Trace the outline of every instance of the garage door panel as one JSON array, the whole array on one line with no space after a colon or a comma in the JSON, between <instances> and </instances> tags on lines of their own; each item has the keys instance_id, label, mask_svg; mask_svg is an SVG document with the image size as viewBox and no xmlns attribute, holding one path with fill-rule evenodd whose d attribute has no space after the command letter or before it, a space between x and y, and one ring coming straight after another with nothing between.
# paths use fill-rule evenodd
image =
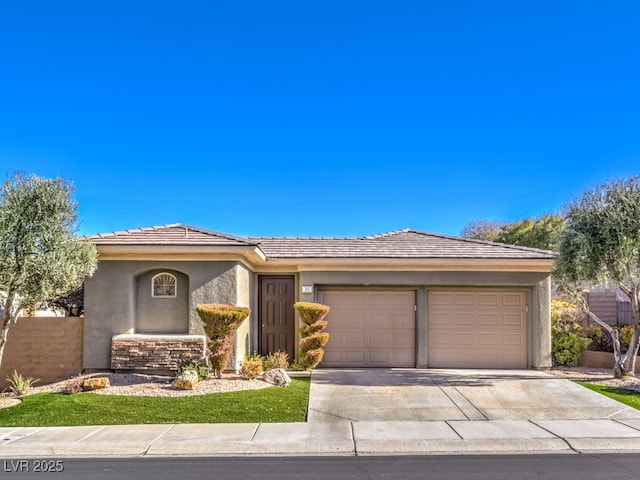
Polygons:
<instances>
[{"instance_id":1,"label":"garage door panel","mask_svg":"<svg viewBox=\"0 0 640 480\"><path fill-rule=\"evenodd\" d=\"M499 325L499 315L496 313L485 314L480 312L477 316L478 324L481 325L495 326Z\"/></svg>"},{"instance_id":2,"label":"garage door panel","mask_svg":"<svg viewBox=\"0 0 640 480\"><path fill-rule=\"evenodd\" d=\"M411 291L364 291L360 292L344 291L320 291L319 302L330 306L331 310L327 318L328 325L326 330L331 336L325 348L325 356L321 366L328 367L415 367L415 293ZM334 342L334 338L340 339Z\"/></svg>"},{"instance_id":3,"label":"garage door panel","mask_svg":"<svg viewBox=\"0 0 640 480\"><path fill-rule=\"evenodd\" d=\"M366 344L365 333L363 332L346 332L340 335L340 340L339 344L346 347L351 346L360 346ZM330 336L329 342L333 339L333 335Z\"/></svg>"},{"instance_id":4,"label":"garage door panel","mask_svg":"<svg viewBox=\"0 0 640 480\"><path fill-rule=\"evenodd\" d=\"M429 366L444 368L527 368L526 343L526 291L461 291L428 292L428 350Z\"/></svg>"},{"instance_id":5,"label":"garage door panel","mask_svg":"<svg viewBox=\"0 0 640 480\"><path fill-rule=\"evenodd\" d=\"M478 305L483 306L497 306L499 303L499 297L496 293L492 293L490 294L482 294L478 295Z\"/></svg>"},{"instance_id":6,"label":"garage door panel","mask_svg":"<svg viewBox=\"0 0 640 480\"><path fill-rule=\"evenodd\" d=\"M525 338L523 334L518 333L514 334L505 333L502 339L502 343L506 346L512 346L519 347L525 342Z\"/></svg>"},{"instance_id":7,"label":"garage door panel","mask_svg":"<svg viewBox=\"0 0 640 480\"><path fill-rule=\"evenodd\" d=\"M373 331L368 333L367 337L366 346L373 348L388 348L393 346L393 342L392 337L390 333L386 331L374 332Z\"/></svg>"},{"instance_id":8,"label":"garage door panel","mask_svg":"<svg viewBox=\"0 0 640 480\"><path fill-rule=\"evenodd\" d=\"M515 306L519 306L521 307L525 305L525 296L519 293L510 294L506 292L503 296L503 305L507 306L511 305Z\"/></svg>"},{"instance_id":9,"label":"garage door panel","mask_svg":"<svg viewBox=\"0 0 640 480\"><path fill-rule=\"evenodd\" d=\"M524 315L520 313L505 313L503 316L503 326L523 327L525 325L526 319Z\"/></svg>"}]
</instances>

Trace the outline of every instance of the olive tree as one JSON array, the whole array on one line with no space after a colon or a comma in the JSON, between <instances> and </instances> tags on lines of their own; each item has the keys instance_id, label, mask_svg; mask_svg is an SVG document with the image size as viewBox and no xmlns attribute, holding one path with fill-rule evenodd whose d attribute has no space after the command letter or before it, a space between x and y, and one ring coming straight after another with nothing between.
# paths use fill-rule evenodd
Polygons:
<instances>
[{"instance_id":1,"label":"olive tree","mask_svg":"<svg viewBox=\"0 0 640 480\"><path fill-rule=\"evenodd\" d=\"M581 196L564 207L566 226L561 234L554 275L557 284L580 303L588 316L610 334L613 340L615 361L614 372L615 376L633 375L640 337L640 176L606 182L586 192ZM626 353L622 354L619 332L603 321L591 310L584 296L587 286L608 285L617 287L630 301L632 306L633 334Z\"/></svg>"},{"instance_id":2,"label":"olive tree","mask_svg":"<svg viewBox=\"0 0 640 480\"><path fill-rule=\"evenodd\" d=\"M77 287L85 276L93 275L97 264L97 253L94 245L76 236L77 206L72 197L73 187L63 179L44 179L34 175L26 176L18 173L4 181L0 190L0 293L1 299L0 312L0 365L10 328L17 323L19 313L24 309L35 309L44 304L50 299L65 295Z\"/></svg>"}]
</instances>

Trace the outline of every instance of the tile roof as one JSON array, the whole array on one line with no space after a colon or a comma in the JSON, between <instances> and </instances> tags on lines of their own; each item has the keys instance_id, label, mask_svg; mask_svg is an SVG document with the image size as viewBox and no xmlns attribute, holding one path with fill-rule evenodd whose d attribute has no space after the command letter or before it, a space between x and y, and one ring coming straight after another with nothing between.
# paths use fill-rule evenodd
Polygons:
<instances>
[{"instance_id":1,"label":"tile roof","mask_svg":"<svg viewBox=\"0 0 640 480\"><path fill-rule=\"evenodd\" d=\"M89 236L87 238L97 245L159 245L186 246L190 245L197 246L256 246L256 243L243 238L177 223L168 225L156 226Z\"/></svg>"},{"instance_id":2,"label":"tile roof","mask_svg":"<svg viewBox=\"0 0 640 480\"><path fill-rule=\"evenodd\" d=\"M407 229L398 231L356 238L308 238L250 237L250 241L256 241L269 258L419 258L467 258L490 259L553 259L553 252L524 247L462 238Z\"/></svg>"},{"instance_id":3,"label":"tile roof","mask_svg":"<svg viewBox=\"0 0 640 480\"><path fill-rule=\"evenodd\" d=\"M553 259L553 252L524 247L449 236L408 229L361 237L328 238L324 237L239 237L181 224L171 224L88 236L87 238L99 246L115 245L122 246L156 245L161 246L206 246L259 247L267 257L272 259L335 258L439 259L456 258L481 259Z\"/></svg>"}]
</instances>

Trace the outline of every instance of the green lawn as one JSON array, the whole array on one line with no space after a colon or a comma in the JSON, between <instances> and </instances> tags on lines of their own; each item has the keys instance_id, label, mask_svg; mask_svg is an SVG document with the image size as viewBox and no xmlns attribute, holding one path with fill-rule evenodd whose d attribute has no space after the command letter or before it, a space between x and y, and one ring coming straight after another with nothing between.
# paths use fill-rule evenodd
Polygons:
<instances>
[{"instance_id":1,"label":"green lawn","mask_svg":"<svg viewBox=\"0 0 640 480\"><path fill-rule=\"evenodd\" d=\"M621 388L600 385L583 382L575 382L589 389L611 398L633 408L640 410L640 393L634 391Z\"/></svg>"},{"instance_id":2,"label":"green lawn","mask_svg":"<svg viewBox=\"0 0 640 480\"><path fill-rule=\"evenodd\" d=\"M310 380L306 378L297 378L286 388L279 387L187 397L146 397L103 395L92 393L83 393L72 395L45 393L30 395L23 398L20 405L0 410L0 426L22 427L33 426L69 426L125 424L196 423L304 422L306 418Z\"/></svg>"}]
</instances>

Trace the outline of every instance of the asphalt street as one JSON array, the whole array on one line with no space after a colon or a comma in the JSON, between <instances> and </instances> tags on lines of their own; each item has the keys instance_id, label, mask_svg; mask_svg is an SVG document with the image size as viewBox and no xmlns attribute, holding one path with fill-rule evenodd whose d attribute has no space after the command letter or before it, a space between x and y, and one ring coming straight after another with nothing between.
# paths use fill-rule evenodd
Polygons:
<instances>
[{"instance_id":1,"label":"asphalt street","mask_svg":"<svg viewBox=\"0 0 640 480\"><path fill-rule=\"evenodd\" d=\"M0 478L25 480L50 478L75 480L100 479L118 480L122 479L153 480L167 479L274 480L347 480L419 479L440 480L546 480L592 480L596 479L619 480L638 480L640 470L640 454L598 455L574 454L557 455L478 455L355 457L296 457L142 458L72 458L60 460L48 459L49 464L44 467L59 471L42 472L43 465L35 459L18 459L0 460Z\"/></svg>"}]
</instances>

